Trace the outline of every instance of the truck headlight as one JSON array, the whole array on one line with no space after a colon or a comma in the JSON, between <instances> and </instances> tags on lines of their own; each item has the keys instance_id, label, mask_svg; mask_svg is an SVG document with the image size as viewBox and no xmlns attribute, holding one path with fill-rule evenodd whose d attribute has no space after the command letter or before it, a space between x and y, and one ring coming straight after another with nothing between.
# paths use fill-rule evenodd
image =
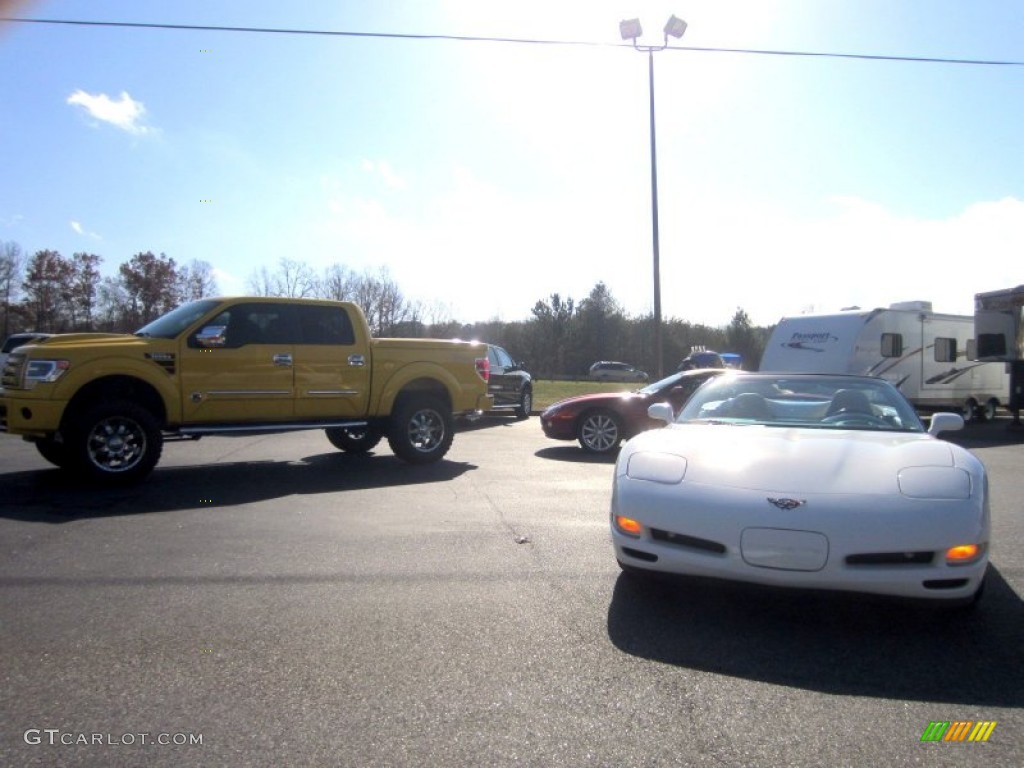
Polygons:
<instances>
[{"instance_id":1,"label":"truck headlight","mask_svg":"<svg viewBox=\"0 0 1024 768\"><path fill-rule=\"evenodd\" d=\"M57 381L66 371L70 366L70 362L66 360L56 360L34 359L27 362L24 372L24 380L27 387L39 383L51 383Z\"/></svg>"}]
</instances>

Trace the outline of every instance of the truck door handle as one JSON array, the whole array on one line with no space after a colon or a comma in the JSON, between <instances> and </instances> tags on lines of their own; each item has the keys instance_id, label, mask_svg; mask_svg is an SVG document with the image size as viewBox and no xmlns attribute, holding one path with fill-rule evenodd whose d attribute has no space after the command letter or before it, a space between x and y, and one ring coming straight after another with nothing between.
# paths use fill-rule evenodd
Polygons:
<instances>
[{"instance_id":1,"label":"truck door handle","mask_svg":"<svg viewBox=\"0 0 1024 768\"><path fill-rule=\"evenodd\" d=\"M287 367L293 365L293 359L291 353L279 353L273 355L272 359L275 366Z\"/></svg>"},{"instance_id":2,"label":"truck door handle","mask_svg":"<svg viewBox=\"0 0 1024 768\"><path fill-rule=\"evenodd\" d=\"M365 356L361 354L353 354L348 357L348 362L350 366L357 367L363 367L365 364Z\"/></svg>"}]
</instances>

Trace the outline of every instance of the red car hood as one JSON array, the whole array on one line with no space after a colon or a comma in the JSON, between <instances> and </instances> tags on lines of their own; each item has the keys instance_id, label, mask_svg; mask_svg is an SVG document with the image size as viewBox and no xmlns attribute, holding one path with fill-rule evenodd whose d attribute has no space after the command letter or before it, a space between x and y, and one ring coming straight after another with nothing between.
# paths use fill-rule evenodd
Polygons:
<instances>
[{"instance_id":1,"label":"red car hood","mask_svg":"<svg viewBox=\"0 0 1024 768\"><path fill-rule=\"evenodd\" d=\"M643 397L636 392L625 391L621 392L591 393L575 396L561 400L549 406L548 410L579 405L591 405L597 403L606 403L617 402L622 400Z\"/></svg>"}]
</instances>

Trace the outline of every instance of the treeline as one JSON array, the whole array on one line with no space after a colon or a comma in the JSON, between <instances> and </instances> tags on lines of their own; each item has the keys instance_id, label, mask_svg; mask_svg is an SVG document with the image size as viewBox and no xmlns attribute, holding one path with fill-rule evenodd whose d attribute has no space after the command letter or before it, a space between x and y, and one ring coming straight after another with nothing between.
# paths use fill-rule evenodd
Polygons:
<instances>
[{"instance_id":1,"label":"treeline","mask_svg":"<svg viewBox=\"0 0 1024 768\"><path fill-rule=\"evenodd\" d=\"M217 288L211 265L202 261L180 264L163 254L157 256L150 252L138 253L119 267L115 277L102 277L99 269L103 257L82 251L66 258L54 250L41 250L26 258L17 242L2 242L0 246L0 294L3 335L24 330L59 333L82 331L128 332L134 330L183 302L216 294Z\"/></svg>"},{"instance_id":2,"label":"treeline","mask_svg":"<svg viewBox=\"0 0 1024 768\"><path fill-rule=\"evenodd\" d=\"M250 295L347 300L361 305L375 336L477 339L501 345L539 377L584 375L593 361L618 359L654 373L656 369L652 315L627 316L604 282L600 282L580 301L554 293L536 302L527 320L510 322L495 320L465 324L452 319L449 309L408 299L386 269L357 273L337 263L318 274L304 262L282 258L273 271L263 266L252 273L247 284ZM115 277L100 277L101 256L80 252L68 257L47 249L26 257L16 243L0 242L0 295L3 335L25 330L56 332L93 331L132 332L180 303L220 293L210 264L201 260L182 265L166 255L141 252L119 266ZM754 327L745 311L737 308L728 326L716 328L669 317L663 323L663 371L670 372L694 348L740 353L747 368L756 368L770 328Z\"/></svg>"},{"instance_id":3,"label":"treeline","mask_svg":"<svg viewBox=\"0 0 1024 768\"><path fill-rule=\"evenodd\" d=\"M603 360L624 361L653 374L657 370L653 315L630 316L626 314L603 282L598 282L585 299L578 301L553 294L535 304L527 321L508 323L498 322L480 323L460 328L461 338L479 338L505 347L514 358L523 360L534 374L542 377L586 375L592 362ZM746 369L757 368L770 328L754 327L745 311L738 307L727 327L712 327L673 318L663 320L663 372L670 373L694 349L704 349L741 354Z\"/></svg>"}]
</instances>

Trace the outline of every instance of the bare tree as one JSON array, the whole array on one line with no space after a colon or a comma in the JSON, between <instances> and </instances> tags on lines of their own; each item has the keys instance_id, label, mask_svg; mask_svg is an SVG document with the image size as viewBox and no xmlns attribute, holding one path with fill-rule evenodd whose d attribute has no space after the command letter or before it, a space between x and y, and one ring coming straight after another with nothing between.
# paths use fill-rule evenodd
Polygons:
<instances>
[{"instance_id":1,"label":"bare tree","mask_svg":"<svg viewBox=\"0 0 1024 768\"><path fill-rule=\"evenodd\" d=\"M351 300L356 290L359 279L352 271L340 264L333 264L325 270L323 277L320 281L318 295L321 298L339 301Z\"/></svg>"},{"instance_id":2,"label":"bare tree","mask_svg":"<svg viewBox=\"0 0 1024 768\"><path fill-rule=\"evenodd\" d=\"M307 263L283 257L279 260L277 270L273 273L268 272L267 267L262 267L249 277L249 287L253 294L259 296L277 296L293 298L304 298L317 296L319 290L318 281L314 272Z\"/></svg>"},{"instance_id":3,"label":"bare tree","mask_svg":"<svg viewBox=\"0 0 1024 768\"><path fill-rule=\"evenodd\" d=\"M81 252L72 256L73 279L68 296L69 305L74 314L73 328L79 329L92 330L94 326L94 314L100 277L98 266L102 260L99 255Z\"/></svg>"},{"instance_id":4,"label":"bare tree","mask_svg":"<svg viewBox=\"0 0 1024 768\"><path fill-rule=\"evenodd\" d=\"M1 241L0 246L0 299L3 303L2 338L6 338L11 332L11 323L12 305L17 300L19 285L24 265L24 256L19 244L12 241Z\"/></svg>"},{"instance_id":5,"label":"bare tree","mask_svg":"<svg viewBox=\"0 0 1024 768\"><path fill-rule=\"evenodd\" d=\"M316 275L306 262L288 259L283 257L279 260L277 277L276 278L278 295L294 298L304 298L316 296L317 291L317 282Z\"/></svg>"},{"instance_id":6,"label":"bare tree","mask_svg":"<svg viewBox=\"0 0 1024 768\"><path fill-rule=\"evenodd\" d=\"M215 295L219 292L212 265L205 261L193 260L189 265L180 267L178 271L178 297L180 302L187 302Z\"/></svg>"},{"instance_id":7,"label":"bare tree","mask_svg":"<svg viewBox=\"0 0 1024 768\"><path fill-rule=\"evenodd\" d=\"M248 288L251 295L264 297L277 295L272 277L266 267L262 266L250 275L248 282Z\"/></svg>"},{"instance_id":8,"label":"bare tree","mask_svg":"<svg viewBox=\"0 0 1024 768\"><path fill-rule=\"evenodd\" d=\"M106 277L100 281L97 291L97 301L96 320L98 328L111 332L127 332L132 330L136 327L127 315L126 309L130 301L128 294L123 285L123 281L118 278Z\"/></svg>"},{"instance_id":9,"label":"bare tree","mask_svg":"<svg viewBox=\"0 0 1024 768\"><path fill-rule=\"evenodd\" d=\"M381 267L376 274L367 271L354 283L354 291L350 299L361 306L366 316L373 334L378 337L392 334L402 324L418 319L414 314L414 308L405 298L397 284L391 277L387 268Z\"/></svg>"}]
</instances>

